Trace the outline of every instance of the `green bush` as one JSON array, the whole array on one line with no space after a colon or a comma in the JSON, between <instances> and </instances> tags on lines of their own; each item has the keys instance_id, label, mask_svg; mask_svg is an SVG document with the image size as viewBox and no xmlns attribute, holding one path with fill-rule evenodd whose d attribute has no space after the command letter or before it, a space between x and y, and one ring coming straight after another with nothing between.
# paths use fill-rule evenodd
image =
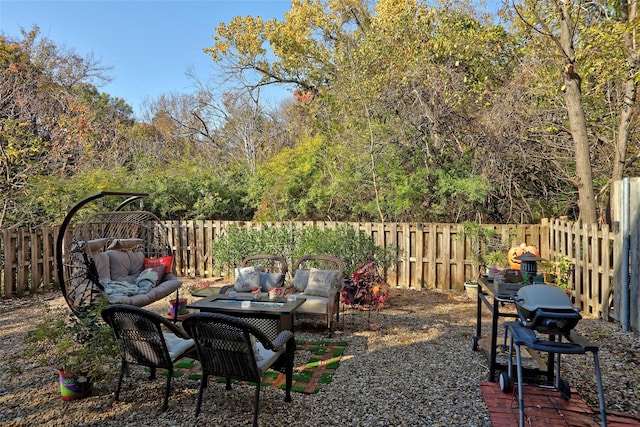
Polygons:
<instances>
[{"instance_id":1,"label":"green bush","mask_svg":"<svg viewBox=\"0 0 640 427\"><path fill-rule=\"evenodd\" d=\"M241 263L242 259L248 256L258 254L272 254L284 257L291 268L296 260L306 255L328 254L341 259L345 265L345 277L350 277L352 272L356 269L358 261L374 260L380 267L387 268L397 260L394 249L378 247L370 236L347 225L339 225L335 228L322 229L316 226L301 228L289 224L284 226L272 227L266 226L258 230L242 228L236 225L226 228L224 234L212 242L212 257L214 266L220 273L225 275Z\"/></svg>"}]
</instances>

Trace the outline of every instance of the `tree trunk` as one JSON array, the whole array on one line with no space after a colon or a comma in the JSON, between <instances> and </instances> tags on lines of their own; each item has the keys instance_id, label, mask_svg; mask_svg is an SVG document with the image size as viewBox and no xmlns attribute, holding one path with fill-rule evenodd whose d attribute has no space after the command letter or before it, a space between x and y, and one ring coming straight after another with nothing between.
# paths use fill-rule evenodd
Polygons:
<instances>
[{"instance_id":1,"label":"tree trunk","mask_svg":"<svg viewBox=\"0 0 640 427\"><path fill-rule=\"evenodd\" d=\"M627 51L627 61L628 67L627 76L622 95L622 103L620 110L618 129L614 157L612 176L612 182L623 178L626 159L626 155L631 129L631 123L633 118L635 107L635 101L637 93L637 83L635 79L637 73L640 68L640 52L637 47L636 33L635 30L627 30L623 38L625 47ZM620 22L631 23L636 19L637 13L637 0L626 2L622 2L619 7Z\"/></svg>"},{"instance_id":2,"label":"tree trunk","mask_svg":"<svg viewBox=\"0 0 640 427\"><path fill-rule=\"evenodd\" d=\"M593 185L588 134L581 93L581 78L574 70L575 54L573 43L573 32L574 28L566 2L560 2L560 45L565 56L564 77L564 97L568 114L570 130L574 144L576 172L575 183L578 190L580 215L581 222L589 224L597 222L596 205Z\"/></svg>"}]
</instances>

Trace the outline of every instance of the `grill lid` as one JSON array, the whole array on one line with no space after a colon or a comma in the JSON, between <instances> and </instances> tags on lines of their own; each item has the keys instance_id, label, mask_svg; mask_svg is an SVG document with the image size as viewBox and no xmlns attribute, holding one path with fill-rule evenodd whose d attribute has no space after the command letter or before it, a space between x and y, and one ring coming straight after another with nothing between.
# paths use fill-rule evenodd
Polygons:
<instances>
[{"instance_id":1,"label":"grill lid","mask_svg":"<svg viewBox=\"0 0 640 427\"><path fill-rule=\"evenodd\" d=\"M524 286L518 290L516 301L521 307L530 312L540 309L544 309L547 311L558 311L575 310L567 294L561 289L557 287L548 285L533 285Z\"/></svg>"},{"instance_id":2,"label":"grill lid","mask_svg":"<svg viewBox=\"0 0 640 427\"><path fill-rule=\"evenodd\" d=\"M524 326L545 333L553 334L558 333L566 333L573 329L581 317L578 309L573 306L569 298L565 292L555 286L543 285L528 285L523 287L517 292L516 303L516 307L520 318Z\"/></svg>"}]
</instances>

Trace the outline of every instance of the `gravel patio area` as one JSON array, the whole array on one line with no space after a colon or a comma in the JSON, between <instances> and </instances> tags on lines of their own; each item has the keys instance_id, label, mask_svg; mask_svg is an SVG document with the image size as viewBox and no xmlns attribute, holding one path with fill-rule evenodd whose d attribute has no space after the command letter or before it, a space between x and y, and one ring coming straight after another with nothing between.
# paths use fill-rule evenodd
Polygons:
<instances>
[{"instance_id":1,"label":"gravel patio area","mask_svg":"<svg viewBox=\"0 0 640 427\"><path fill-rule=\"evenodd\" d=\"M472 352L472 338L475 334L476 303L462 293L445 293L430 291L391 290L390 305L379 313L348 312L331 339L348 341L346 356L331 382L322 392L312 395L293 392L293 403L284 403L284 391L266 387L262 389L259 422L260 426L491 426L489 415L478 384L488 379L488 364L483 352ZM150 382L142 367L132 366L131 377L126 378L119 402L111 402L118 380L97 384L93 397L77 401L63 402L60 397L57 374L53 367L36 367L25 360L23 375L12 378L8 362L20 347L25 334L43 312L45 303L54 306L65 305L60 293L53 292L28 298L0 300L0 382L0 425L8 426L251 426L254 387L239 384L228 393L222 384L211 383L206 389L200 417L194 417L198 382L185 378L174 379L167 413L160 410L165 383L163 379ZM640 416L640 336L637 332L622 333L619 325L587 318L580 321L576 329L599 345L607 410ZM580 356L563 357L563 378L569 381L590 406L597 408L598 402L591 358ZM296 339L327 339L326 330L312 322L304 321L297 325ZM165 314L168 306L167 298L148 307ZM488 331L489 320L487 312L486 325L483 330Z\"/></svg>"}]
</instances>

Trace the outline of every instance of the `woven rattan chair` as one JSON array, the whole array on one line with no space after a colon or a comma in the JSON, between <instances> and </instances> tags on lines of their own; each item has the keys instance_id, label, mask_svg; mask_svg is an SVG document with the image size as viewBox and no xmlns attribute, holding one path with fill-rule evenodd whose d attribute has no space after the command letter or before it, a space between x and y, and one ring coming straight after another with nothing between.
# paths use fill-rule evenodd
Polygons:
<instances>
[{"instance_id":1,"label":"woven rattan chair","mask_svg":"<svg viewBox=\"0 0 640 427\"><path fill-rule=\"evenodd\" d=\"M296 316L319 316L325 321L331 335L332 334L334 325L334 317L338 321L339 311L340 291L343 281L345 266L342 260L336 257L329 255L308 255L302 257L295 263L292 271L293 275L293 282L288 285L286 289L286 293L292 293L305 298L305 302L300 306L296 312ZM328 279L332 282L327 284L326 292L312 292L307 285L311 277L312 268L323 270L319 273L331 272L330 276L324 276Z\"/></svg>"},{"instance_id":2,"label":"woven rattan chair","mask_svg":"<svg viewBox=\"0 0 640 427\"><path fill-rule=\"evenodd\" d=\"M285 402L291 402L291 392L295 343L292 331L283 331L271 342L263 332L241 319L226 315L213 313L195 313L186 318L183 323L184 328L195 340L198 358L202 366L203 374L199 389L196 406L196 416L199 415L204 391L210 375L226 378L226 389L231 390L231 379L254 382L256 387L254 405L253 426L257 425L262 374L269 368L285 373Z\"/></svg>"},{"instance_id":3,"label":"woven rattan chair","mask_svg":"<svg viewBox=\"0 0 640 427\"><path fill-rule=\"evenodd\" d=\"M113 329L116 337L121 344L122 362L119 380L114 400L118 401L124 375L130 364L142 365L150 368L150 379L156 379L156 368L168 369L163 407L163 411L167 411L174 362L188 355L195 355L195 343L186 333L173 323L160 315L138 307L122 304L116 304L103 309L101 314L106 323Z\"/></svg>"},{"instance_id":4,"label":"woven rattan chair","mask_svg":"<svg viewBox=\"0 0 640 427\"><path fill-rule=\"evenodd\" d=\"M269 287L279 287L283 288L285 285L285 278L288 271L288 264L285 258L277 255L265 254L261 254L257 255L254 255L244 258L241 263L240 268L256 266L261 266L261 292L267 292ZM234 284L230 284L222 287L219 293L224 294L228 293L234 289Z\"/></svg>"}]
</instances>

